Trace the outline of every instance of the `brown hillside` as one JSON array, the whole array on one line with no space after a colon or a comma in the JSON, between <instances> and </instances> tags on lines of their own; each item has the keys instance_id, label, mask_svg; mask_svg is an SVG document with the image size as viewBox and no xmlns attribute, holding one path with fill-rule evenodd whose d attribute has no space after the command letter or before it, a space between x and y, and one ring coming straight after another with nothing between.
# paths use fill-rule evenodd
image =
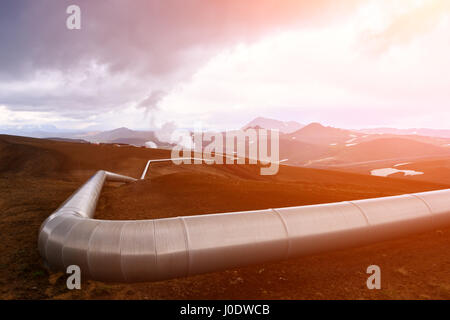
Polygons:
<instances>
[{"instance_id":1,"label":"brown hillside","mask_svg":"<svg viewBox=\"0 0 450 320\"><path fill-rule=\"evenodd\" d=\"M54 210L85 180L99 168L139 177L147 159L166 157L169 151L105 145L93 145L6 136L1 136L0 213L0 231L2 235L0 263L0 299L218 299L311 299L450 298L450 275L448 271L450 256L445 249L450 239L450 231L446 229L365 247L295 259L276 263L251 266L180 279L150 283L120 284L91 281L83 282L81 290L68 291L65 285L66 274L49 272L43 265L37 250L37 238L39 227L46 217ZM170 163L154 163L150 169L148 179L125 185L108 184L100 199L96 217L106 219L138 219L298 205L372 197L445 188L449 185L391 179L314 169L282 166L277 176L260 177L258 167L233 165L174 165ZM382 268L382 290L368 290L365 286L367 265L376 263Z\"/></svg>"}]
</instances>

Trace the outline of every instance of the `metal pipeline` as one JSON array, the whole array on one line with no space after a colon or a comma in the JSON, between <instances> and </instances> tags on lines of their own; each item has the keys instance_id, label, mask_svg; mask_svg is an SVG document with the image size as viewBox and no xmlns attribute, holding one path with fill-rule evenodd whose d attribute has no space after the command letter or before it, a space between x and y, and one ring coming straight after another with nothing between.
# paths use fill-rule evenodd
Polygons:
<instances>
[{"instance_id":1,"label":"metal pipeline","mask_svg":"<svg viewBox=\"0 0 450 320\"><path fill-rule=\"evenodd\" d=\"M93 219L96 204L105 180L112 181L129 182L135 179L103 171L99 171L78 190L42 224L39 236L39 248L41 255L51 269L64 270L70 265L79 265L82 275L89 278L106 281L134 282L139 281L155 281L221 270L228 268L286 259L326 251L358 246L450 225L450 189L404 195L344 202L284 208L146 220L112 221Z\"/></svg>"},{"instance_id":2,"label":"metal pipeline","mask_svg":"<svg viewBox=\"0 0 450 320\"><path fill-rule=\"evenodd\" d=\"M147 172L149 167L152 162L166 162L178 160L196 160L205 161L205 163L209 163L207 162L212 160L207 160L207 159L192 157L184 157L180 158L172 158L158 159L154 159L148 160L141 176L140 179L141 180L145 179Z\"/></svg>"}]
</instances>

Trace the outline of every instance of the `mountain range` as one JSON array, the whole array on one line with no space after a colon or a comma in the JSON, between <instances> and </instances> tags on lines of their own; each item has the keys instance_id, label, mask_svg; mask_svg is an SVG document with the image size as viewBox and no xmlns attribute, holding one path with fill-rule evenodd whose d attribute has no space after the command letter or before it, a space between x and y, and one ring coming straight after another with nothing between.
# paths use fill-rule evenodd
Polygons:
<instances>
[{"instance_id":1,"label":"mountain range","mask_svg":"<svg viewBox=\"0 0 450 320\"><path fill-rule=\"evenodd\" d=\"M257 117L242 127L242 131L250 128L258 127L266 129L276 129L283 133L291 133L296 131L306 126L295 121L283 121L272 119L261 117Z\"/></svg>"},{"instance_id":2,"label":"mountain range","mask_svg":"<svg viewBox=\"0 0 450 320\"><path fill-rule=\"evenodd\" d=\"M285 164L300 166L325 167L346 166L353 164L400 160L420 159L428 157L445 156L450 155L450 130L422 129L404 129L382 128L355 130L351 130L326 126L316 122L306 125L293 121L287 122L268 118L258 117L246 124L242 129L278 129L280 133L280 159ZM173 144L158 139L158 131L138 131L123 127L107 131L82 132L60 131L53 127L44 127L36 128L30 127L19 134L10 128L2 129L0 133L29 136L62 141L135 145L139 147L144 146L152 148L170 148Z\"/></svg>"},{"instance_id":3,"label":"mountain range","mask_svg":"<svg viewBox=\"0 0 450 320\"><path fill-rule=\"evenodd\" d=\"M370 134L384 134L407 135L413 135L428 136L435 137L450 138L450 130L444 129L440 129L418 128L403 129L391 128L373 128L369 129L361 129L357 131Z\"/></svg>"}]
</instances>

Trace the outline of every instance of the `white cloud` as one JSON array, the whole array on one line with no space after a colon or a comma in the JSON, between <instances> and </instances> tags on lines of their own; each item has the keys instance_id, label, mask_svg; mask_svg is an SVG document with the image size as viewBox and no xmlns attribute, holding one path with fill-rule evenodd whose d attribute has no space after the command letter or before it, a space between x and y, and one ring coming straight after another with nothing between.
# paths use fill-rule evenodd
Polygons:
<instances>
[{"instance_id":1,"label":"white cloud","mask_svg":"<svg viewBox=\"0 0 450 320\"><path fill-rule=\"evenodd\" d=\"M323 7L319 2L295 1L268 14L267 8L274 8L272 0L266 0L256 11L239 0L224 8L212 1L205 7L196 2L186 4L186 10L175 11L169 2L162 3L159 11L151 11L153 19L147 19L141 8L152 4L147 1L133 2L129 9L138 14L132 22L117 13L123 9L114 2L109 8L97 3L90 10L100 18L93 23L86 25L85 33L70 36L53 28L59 22L51 19L40 30L40 36L28 39L33 21L23 21L0 55L6 55L0 62L0 104L4 105L0 117L0 123L12 125L19 123L49 123L66 127L92 127L104 129L122 126L145 129L172 121L185 129L197 121L212 129L236 128L256 116L267 116L303 122L316 121L339 126L389 125L447 127L450 73L448 32L449 26L448 10L435 10L448 7L443 0L391 1L387 0L347 1L343 10L327 9L336 1L325 1ZM419 17L433 22L425 28L410 17ZM225 10L238 16L218 15ZM124 28L113 18L110 22L109 16L120 18ZM33 51L23 47L24 43L33 45Z\"/></svg>"},{"instance_id":2,"label":"white cloud","mask_svg":"<svg viewBox=\"0 0 450 320\"><path fill-rule=\"evenodd\" d=\"M234 123L247 121L246 115L250 116L273 115L286 120L293 119L301 121L320 121L340 126L358 127L375 125L420 126L443 127L447 126L450 92L447 87L450 82L450 41L442 41L448 37L449 22L445 15L425 34L419 33L409 41L393 44L383 52L376 55L365 50L361 35L368 30L375 32L387 27L403 10L393 8L389 16L391 20L377 19L366 21L368 12L362 9L345 23L330 24L321 28L301 28L272 35L255 44L237 46L214 57L193 76L191 81L181 86L161 101L160 107L166 114L178 119L198 118L205 122L225 126L229 125L223 118L224 113L234 119ZM416 6L411 6L408 10L414 10Z\"/></svg>"}]
</instances>

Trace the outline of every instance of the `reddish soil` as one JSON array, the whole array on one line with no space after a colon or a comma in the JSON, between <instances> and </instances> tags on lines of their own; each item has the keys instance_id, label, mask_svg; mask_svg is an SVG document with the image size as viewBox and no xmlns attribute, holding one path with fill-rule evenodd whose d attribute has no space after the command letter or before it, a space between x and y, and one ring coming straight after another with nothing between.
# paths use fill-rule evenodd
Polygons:
<instances>
[{"instance_id":1,"label":"reddish soil","mask_svg":"<svg viewBox=\"0 0 450 320\"><path fill-rule=\"evenodd\" d=\"M374 169L387 168L395 168L401 170L412 170L424 173L423 174L417 175L405 175L402 173L396 173L388 176L388 178L399 178L407 180L417 181L432 182L446 184L450 184L450 157L445 158L441 157L435 157L437 158L421 159L413 159L401 161L385 161L378 163L370 163L363 165L339 167L332 170L338 170L341 172L349 172L366 174L370 174L370 171ZM403 164L399 166L394 166L397 164Z\"/></svg>"},{"instance_id":2,"label":"reddish soil","mask_svg":"<svg viewBox=\"0 0 450 320\"><path fill-rule=\"evenodd\" d=\"M65 286L65 274L47 272L37 251L37 237L40 224L54 210L83 182L99 168L138 177L148 159L168 157L169 151L117 146L83 144L6 136L0 136L0 231L2 235L0 265L0 299L273 299L450 299L450 229L444 229L363 247L299 258L276 263L262 264L168 281L127 284L85 281L81 290L68 291ZM151 164L148 179L125 185L106 185L99 203L96 217L103 219L141 219L311 204L383 196L413 192L449 188L446 184L390 178L373 177L359 174L282 166L278 175L265 177L259 175L259 167L246 165L187 165L177 166L170 163ZM382 290L367 290L365 268L373 264L381 266Z\"/></svg>"}]
</instances>

